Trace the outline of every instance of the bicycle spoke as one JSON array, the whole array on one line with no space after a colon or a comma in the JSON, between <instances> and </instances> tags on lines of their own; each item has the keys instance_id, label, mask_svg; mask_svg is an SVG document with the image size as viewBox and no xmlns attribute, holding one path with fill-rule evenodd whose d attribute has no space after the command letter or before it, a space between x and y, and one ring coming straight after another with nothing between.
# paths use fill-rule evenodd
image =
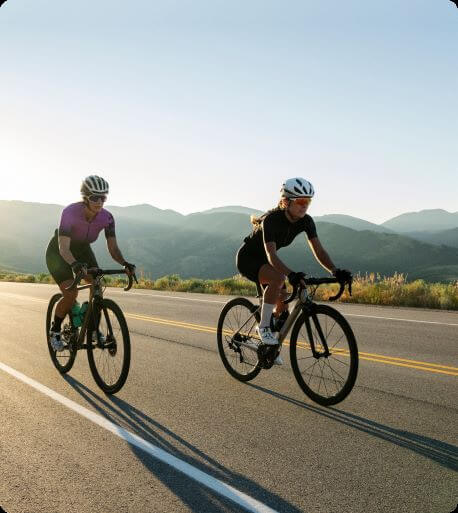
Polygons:
<instances>
[{"instance_id":1,"label":"bicycle spoke","mask_svg":"<svg viewBox=\"0 0 458 513\"><path fill-rule=\"evenodd\" d=\"M339 338L330 348L331 349L329 350L334 349L335 346L341 341L344 336L344 333L342 333L342 334Z\"/></svg>"},{"instance_id":2,"label":"bicycle spoke","mask_svg":"<svg viewBox=\"0 0 458 513\"><path fill-rule=\"evenodd\" d=\"M347 366L348 367L349 367L349 363L345 362L344 362L340 360L334 356L332 357L334 362L335 361L342 364L343 365Z\"/></svg>"},{"instance_id":3,"label":"bicycle spoke","mask_svg":"<svg viewBox=\"0 0 458 513\"><path fill-rule=\"evenodd\" d=\"M299 384L306 394L320 404L327 405L336 404L345 398L352 388L356 378L357 366L357 349L353 335L338 313L333 309L324 305L316 305L314 316L310 315L299 327L294 330L291 339L291 361L294 374ZM307 323L310 323L310 341L307 332ZM321 329L324 339L319 338ZM316 352L311 355L313 345ZM324 350L326 346L330 352ZM314 358L314 363L310 360Z\"/></svg>"},{"instance_id":4,"label":"bicycle spoke","mask_svg":"<svg viewBox=\"0 0 458 513\"><path fill-rule=\"evenodd\" d=\"M232 301L224 308L219 320L217 333L219 352L224 364L230 373L235 377L242 380L248 380L260 371L257 367L258 361L256 351L243 344L257 341L253 332L256 324L256 320L253 310L254 307L251 302L243 298L239 298Z\"/></svg>"}]
</instances>

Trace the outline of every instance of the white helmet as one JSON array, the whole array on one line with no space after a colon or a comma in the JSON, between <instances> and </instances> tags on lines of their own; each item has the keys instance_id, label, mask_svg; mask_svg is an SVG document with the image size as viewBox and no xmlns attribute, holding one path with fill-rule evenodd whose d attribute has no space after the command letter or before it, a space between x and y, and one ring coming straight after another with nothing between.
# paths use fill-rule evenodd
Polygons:
<instances>
[{"instance_id":1,"label":"white helmet","mask_svg":"<svg viewBox=\"0 0 458 513\"><path fill-rule=\"evenodd\" d=\"M93 194L107 194L109 191L109 186L107 182L101 177L96 175L92 175L85 178L82 183L81 188L81 193L85 196Z\"/></svg>"},{"instance_id":2,"label":"white helmet","mask_svg":"<svg viewBox=\"0 0 458 513\"><path fill-rule=\"evenodd\" d=\"M307 197L312 198L315 192L312 184L303 178L298 177L296 178L291 178L285 181L282 186L281 191L281 195L289 199L293 199L301 197Z\"/></svg>"}]
</instances>

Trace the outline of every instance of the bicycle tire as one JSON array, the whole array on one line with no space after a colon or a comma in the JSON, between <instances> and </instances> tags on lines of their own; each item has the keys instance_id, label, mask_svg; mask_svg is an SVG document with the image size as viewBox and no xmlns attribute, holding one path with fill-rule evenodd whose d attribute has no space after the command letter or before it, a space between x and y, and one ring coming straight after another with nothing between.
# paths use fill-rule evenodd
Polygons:
<instances>
[{"instance_id":1,"label":"bicycle tire","mask_svg":"<svg viewBox=\"0 0 458 513\"><path fill-rule=\"evenodd\" d=\"M241 307L241 314L238 319L246 318L248 318L259 309L259 308L246 298L235 298L227 303L223 308L219 317L217 328L217 341L219 354L226 370L235 378L242 382L246 382L255 378L262 369L259 365L257 353L249 349L244 349L232 339L240 333L237 327L233 328L232 323L228 325L226 321L232 309L234 314L237 307ZM236 367L240 367L244 365L247 372L239 372ZM248 338L254 326L250 326L250 330L246 336L245 332L242 336ZM259 323L259 314L255 314L254 323ZM239 321L238 327L243 327L243 322ZM228 355L232 357L232 365L229 359ZM238 358L240 365L236 366ZM242 361L245 356L247 361ZM251 358L250 363L245 363ZM227 355L225 349L229 349ZM259 340L256 334L253 335Z\"/></svg>"},{"instance_id":2,"label":"bicycle tire","mask_svg":"<svg viewBox=\"0 0 458 513\"><path fill-rule=\"evenodd\" d=\"M94 379L99 387L107 394L113 394L119 391L126 382L130 368L131 350L129 330L123 313L121 309L114 301L104 298L100 305L93 303L92 318L94 328L100 330L106 339L102 346L97 343L93 342L93 331L88 329L86 336L87 342L87 353L90 369ZM122 347L122 362L113 379L108 382L107 377L102 375L104 371L114 363L114 358ZM109 317L112 325L114 320L118 322L117 334L112 341L112 336L109 332L106 317L110 311L114 315ZM101 323L105 323L106 327Z\"/></svg>"},{"instance_id":3,"label":"bicycle tire","mask_svg":"<svg viewBox=\"0 0 458 513\"><path fill-rule=\"evenodd\" d=\"M317 363L323 358L314 358L310 346L307 342L298 342L299 335L304 336L308 339L306 328L306 316L303 312L296 321L291 334L290 345L290 352L291 364L295 378L301 388L308 397L320 405L327 406L333 405L342 401L349 395L356 381L358 369L358 350L354 334L347 320L335 309L326 305L314 305L314 309L322 329L324 319L325 323L324 335L331 353L330 357L324 357L323 363ZM310 386L315 369L321 371L324 395L320 394L322 382L321 381L317 390ZM337 324L345 340L341 347L337 348L338 341L333 344L334 340L338 335L338 331L333 332ZM301 370L299 361L310 359L305 365L311 364L307 369ZM337 370L331 368L329 361L334 356L333 362L338 363ZM328 330L328 318L334 322L332 329ZM306 315L313 329L313 320L310 313ZM307 383L304 378L305 374L312 367L309 372L310 378ZM336 390L334 394L328 394L328 388L333 389L333 383ZM346 366L348 367L345 377L341 376ZM298 358L298 351L302 354L310 355ZM349 358L348 364L342 359ZM304 332L300 331L304 326ZM324 377L324 371L328 373ZM342 378L341 384L339 378ZM315 336L315 340L319 337Z\"/></svg>"},{"instance_id":4,"label":"bicycle tire","mask_svg":"<svg viewBox=\"0 0 458 513\"><path fill-rule=\"evenodd\" d=\"M48 304L46 319L46 336L48 348L52 361L57 370L62 374L65 374L71 370L77 355L77 348L71 341L67 348L67 349L61 352L56 352L51 346L49 334L53 317L53 311L57 303L63 296L60 292L52 296ZM68 314L64 319L62 324L64 324L66 319L70 319ZM61 363L65 360L65 364Z\"/></svg>"}]
</instances>

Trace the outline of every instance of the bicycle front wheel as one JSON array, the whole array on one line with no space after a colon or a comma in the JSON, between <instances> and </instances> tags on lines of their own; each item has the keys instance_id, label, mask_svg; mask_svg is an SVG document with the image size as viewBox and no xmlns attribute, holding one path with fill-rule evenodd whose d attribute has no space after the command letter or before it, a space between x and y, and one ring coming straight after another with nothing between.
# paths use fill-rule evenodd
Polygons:
<instances>
[{"instance_id":1,"label":"bicycle front wheel","mask_svg":"<svg viewBox=\"0 0 458 513\"><path fill-rule=\"evenodd\" d=\"M319 404L326 406L337 404L346 398L351 391L356 381L358 366L358 351L356 341L352 329L344 317L336 310L326 305L315 305L314 314L302 315L296 321L291 335L290 348L291 365L297 382L306 395ZM326 342L328 353L322 343L320 330ZM314 344L315 353L311 350Z\"/></svg>"},{"instance_id":2,"label":"bicycle front wheel","mask_svg":"<svg viewBox=\"0 0 458 513\"><path fill-rule=\"evenodd\" d=\"M78 333L78 331L73 329L70 320L69 313L62 322L61 333L62 340L64 343L64 347L63 351L56 352L51 345L49 336L52 320L54 317L56 305L63 296L60 292L51 297L48 306L46 318L46 334L48 349L53 363L57 370L62 374L67 373L73 366L77 353L76 341Z\"/></svg>"},{"instance_id":3,"label":"bicycle front wheel","mask_svg":"<svg viewBox=\"0 0 458 513\"><path fill-rule=\"evenodd\" d=\"M113 300L103 299L100 304L94 302L87 334L87 348L89 365L94 379L99 387L107 394L113 394L119 391L125 383L129 372L131 352L129 332L126 321L121 309Z\"/></svg>"},{"instance_id":4,"label":"bicycle front wheel","mask_svg":"<svg viewBox=\"0 0 458 513\"><path fill-rule=\"evenodd\" d=\"M217 338L219 354L226 369L232 376L241 381L248 381L256 377L259 373L261 369L258 363L257 349L260 342L255 329L259 319L258 307L245 298L237 298L228 302L224 307L219 318L217 330Z\"/></svg>"}]
</instances>

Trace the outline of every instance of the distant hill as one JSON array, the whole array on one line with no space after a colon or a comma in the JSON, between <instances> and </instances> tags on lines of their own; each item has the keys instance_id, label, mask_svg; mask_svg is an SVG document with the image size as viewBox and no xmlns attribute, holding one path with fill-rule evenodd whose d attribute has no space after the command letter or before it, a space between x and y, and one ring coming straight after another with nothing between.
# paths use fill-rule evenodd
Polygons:
<instances>
[{"instance_id":1,"label":"distant hill","mask_svg":"<svg viewBox=\"0 0 458 513\"><path fill-rule=\"evenodd\" d=\"M119 244L126 258L136 263L141 270L153 277L176 273L183 277L222 278L236 274L235 253L251 230L249 214L232 212L197 213L184 216L176 212L158 209L149 205L137 205L132 207L107 207L115 216ZM373 230L357 230L333 223L322 222L317 218L317 228L320 239L337 265L348 268L355 272L378 272L392 275L395 271L407 273L411 277L421 277L434 280L457 279L458 248L428 244L399 234L377 232ZM45 257L46 247L59 221L63 206L32 203L0 201L0 267L25 272L46 272ZM294 269L324 275L325 271L317 264L304 238L300 235L292 246L280 250L281 257ZM105 240L102 235L94 246L100 264L113 266L113 262L107 253ZM365 226L364 222L357 223L358 227Z\"/></svg>"},{"instance_id":2,"label":"distant hill","mask_svg":"<svg viewBox=\"0 0 458 513\"><path fill-rule=\"evenodd\" d=\"M417 212L413 212L402 214L383 223L381 226L388 228L400 233L412 232L433 231L452 229L458 227L458 212L453 213L440 209L434 209L430 210L424 210Z\"/></svg>"},{"instance_id":3,"label":"distant hill","mask_svg":"<svg viewBox=\"0 0 458 513\"><path fill-rule=\"evenodd\" d=\"M433 246L398 234L377 233L369 231L359 231L329 223L316 223L320 239L327 250L335 261L337 265L361 272L379 272L386 275L390 275L396 272L408 273L409 278L418 278L423 276L423 270L430 272L431 268L435 266L434 279L441 280L458 279L458 273L450 278L451 266L458 266L458 248ZM304 259L294 248L301 242L297 240L292 246L283 250L291 259L292 266L300 266ZM317 265L312 261L311 256L307 258L307 264L318 270ZM438 271L440 267L446 268L442 276Z\"/></svg>"},{"instance_id":4,"label":"distant hill","mask_svg":"<svg viewBox=\"0 0 458 513\"><path fill-rule=\"evenodd\" d=\"M129 219L150 222L169 224L175 225L181 223L185 216L173 210L163 210L147 204L142 204L125 207L109 206L105 207L116 217L121 217Z\"/></svg>"},{"instance_id":5,"label":"distant hill","mask_svg":"<svg viewBox=\"0 0 458 513\"><path fill-rule=\"evenodd\" d=\"M404 235L407 235L418 240L432 244L439 245L444 245L458 248L458 227L452 229L446 230L442 230L431 232L427 231L423 232L408 232Z\"/></svg>"},{"instance_id":6,"label":"distant hill","mask_svg":"<svg viewBox=\"0 0 458 513\"><path fill-rule=\"evenodd\" d=\"M348 227L358 231L365 230L370 230L375 232L396 233L389 228L372 223L359 218L347 215L335 214L329 214L327 215L319 216L315 216L313 220L318 221L332 223Z\"/></svg>"},{"instance_id":7,"label":"distant hill","mask_svg":"<svg viewBox=\"0 0 458 513\"><path fill-rule=\"evenodd\" d=\"M251 228L250 215L246 214L231 212L222 212L218 211L214 213L200 213L190 214L184 218L181 226L188 229L221 235L237 238L243 237L247 235L251 232Z\"/></svg>"},{"instance_id":8,"label":"distant hill","mask_svg":"<svg viewBox=\"0 0 458 513\"><path fill-rule=\"evenodd\" d=\"M263 211L258 210L247 207L241 206L227 206L223 207L219 207L200 212L200 214L226 213L233 213L253 215L262 215Z\"/></svg>"}]
</instances>

